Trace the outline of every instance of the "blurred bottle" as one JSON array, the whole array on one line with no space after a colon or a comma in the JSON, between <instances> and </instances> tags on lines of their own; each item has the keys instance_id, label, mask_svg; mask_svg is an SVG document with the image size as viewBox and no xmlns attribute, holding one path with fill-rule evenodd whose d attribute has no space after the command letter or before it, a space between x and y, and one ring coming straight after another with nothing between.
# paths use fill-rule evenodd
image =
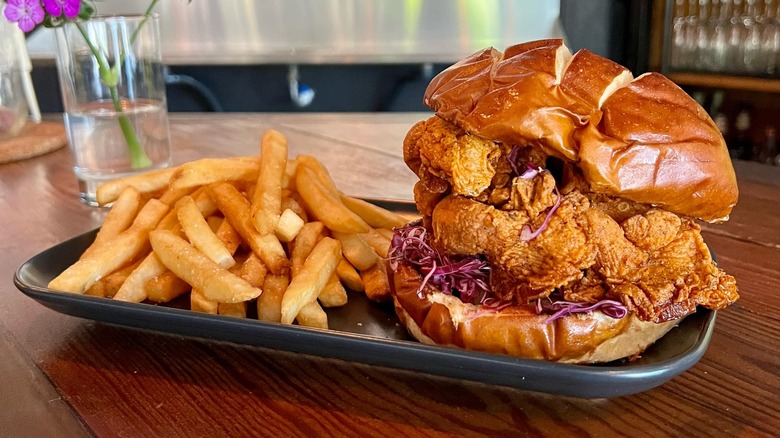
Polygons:
<instances>
[{"instance_id":1,"label":"blurred bottle","mask_svg":"<svg viewBox=\"0 0 780 438\"><path fill-rule=\"evenodd\" d=\"M713 93L710 105L709 113L727 144L730 145L729 132L730 123L727 115L722 110L722 106L724 99L724 93L722 90L718 90ZM730 154L731 156L731 149Z\"/></svg>"},{"instance_id":2,"label":"blurred bottle","mask_svg":"<svg viewBox=\"0 0 780 438\"><path fill-rule=\"evenodd\" d=\"M746 160L754 159L758 156L759 151L755 150L758 145L754 145L750 139L749 132L751 126L752 118L751 109L744 104L739 111L735 119L735 134L733 140L729 143L730 153L732 156Z\"/></svg>"}]
</instances>

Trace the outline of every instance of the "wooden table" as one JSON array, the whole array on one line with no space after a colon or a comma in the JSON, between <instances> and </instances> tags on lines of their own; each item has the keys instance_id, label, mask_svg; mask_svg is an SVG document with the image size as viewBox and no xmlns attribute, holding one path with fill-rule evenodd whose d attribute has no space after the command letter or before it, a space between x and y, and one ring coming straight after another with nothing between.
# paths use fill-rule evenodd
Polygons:
<instances>
[{"instance_id":1,"label":"wooden table","mask_svg":"<svg viewBox=\"0 0 780 438\"><path fill-rule=\"evenodd\" d=\"M742 196L729 224L706 227L705 237L726 271L736 276L742 297L736 304L718 315L714 337L704 358L689 371L658 388L632 396L606 400L587 400L566 398L291 353L122 328L61 315L24 296L11 284L14 271L27 259L45 249L98 226L106 212L80 204L67 148L41 157L0 166L0 197L3 201L0 253L0 436L308 436L322 434L334 436L573 435L668 435L731 436L745 433L780 434L780 293L780 169L748 163L736 163ZM410 199L415 178L401 160L401 143L406 130L424 114L322 115L172 115L171 122L176 163L198 158L254 154L262 131L274 127L289 136L291 154L310 153L322 158L343 190L354 195Z\"/></svg>"}]
</instances>

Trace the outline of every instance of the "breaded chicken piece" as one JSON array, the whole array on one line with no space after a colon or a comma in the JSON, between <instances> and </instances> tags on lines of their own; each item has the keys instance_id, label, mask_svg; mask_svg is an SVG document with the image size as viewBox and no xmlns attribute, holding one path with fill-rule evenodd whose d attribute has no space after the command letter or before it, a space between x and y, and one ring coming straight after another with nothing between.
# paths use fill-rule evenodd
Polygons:
<instances>
[{"instance_id":1,"label":"breaded chicken piece","mask_svg":"<svg viewBox=\"0 0 780 438\"><path fill-rule=\"evenodd\" d=\"M496 172L496 162L501 155L500 147L494 142L471 135L454 125L436 116L415 124L404 140L404 158L411 169L424 181L431 180L427 173L446 181L451 185L453 192L464 196L475 197L479 195L489 187ZM431 191L436 192L434 188L428 187Z\"/></svg>"}]
</instances>

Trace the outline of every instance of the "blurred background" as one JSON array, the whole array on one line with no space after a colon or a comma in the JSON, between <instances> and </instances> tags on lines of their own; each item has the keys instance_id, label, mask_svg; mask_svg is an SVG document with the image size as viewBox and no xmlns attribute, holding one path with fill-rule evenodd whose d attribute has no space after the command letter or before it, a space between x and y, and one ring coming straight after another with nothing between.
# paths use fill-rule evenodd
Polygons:
<instances>
[{"instance_id":1,"label":"blurred background","mask_svg":"<svg viewBox=\"0 0 780 438\"><path fill-rule=\"evenodd\" d=\"M564 38L573 52L583 47L625 65L636 75L649 71L660 71L676 82L708 111L725 135L733 158L779 164L777 141L780 83L780 0L239 0L211 1L164 0L158 3L170 111L334 112L427 111L421 101L426 85L435 74L463 57L488 46L500 49L519 42L544 38ZM42 112L61 112L51 30L41 29L28 36L27 44L33 63L33 77ZM143 1L102 0L95 3L100 14L141 13L147 4Z\"/></svg>"}]
</instances>

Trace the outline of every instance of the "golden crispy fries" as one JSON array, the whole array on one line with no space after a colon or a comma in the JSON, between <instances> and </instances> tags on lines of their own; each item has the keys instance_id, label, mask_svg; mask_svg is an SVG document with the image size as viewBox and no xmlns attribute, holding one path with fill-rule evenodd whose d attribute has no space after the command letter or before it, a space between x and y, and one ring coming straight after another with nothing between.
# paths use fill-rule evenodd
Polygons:
<instances>
[{"instance_id":1,"label":"golden crispy fries","mask_svg":"<svg viewBox=\"0 0 780 438\"><path fill-rule=\"evenodd\" d=\"M283 189L291 191L295 191L295 176L297 165L297 159L288 159L287 162L284 176L282 186Z\"/></svg>"},{"instance_id":2,"label":"golden crispy fries","mask_svg":"<svg viewBox=\"0 0 780 438\"><path fill-rule=\"evenodd\" d=\"M257 316L259 320L271 322L281 322L281 310L282 300L289 283L289 279L288 275L275 275L271 274L266 276L262 286L263 292L257 299Z\"/></svg>"},{"instance_id":3,"label":"golden crispy fries","mask_svg":"<svg viewBox=\"0 0 780 438\"><path fill-rule=\"evenodd\" d=\"M392 241L392 239L394 235L394 231L390 229L380 228L379 229L375 229L376 232L385 237L388 241Z\"/></svg>"},{"instance_id":4,"label":"golden crispy fries","mask_svg":"<svg viewBox=\"0 0 780 438\"><path fill-rule=\"evenodd\" d=\"M85 294L87 295L113 298L130 273L138 266L139 262L137 262L113 272L97 281L86 290Z\"/></svg>"},{"instance_id":5,"label":"golden crispy fries","mask_svg":"<svg viewBox=\"0 0 780 438\"><path fill-rule=\"evenodd\" d=\"M146 281L143 286L143 290L148 300L153 302L162 303L167 303L191 290L191 286L172 272L166 269L163 273L156 276Z\"/></svg>"},{"instance_id":6,"label":"golden crispy fries","mask_svg":"<svg viewBox=\"0 0 780 438\"><path fill-rule=\"evenodd\" d=\"M195 288L201 290L206 298L220 302L233 303L254 299L261 294L261 290L251 285L245 280L221 267L183 239L169 231L157 230L149 233L149 239L155 252L160 259L172 272Z\"/></svg>"},{"instance_id":7,"label":"golden crispy fries","mask_svg":"<svg viewBox=\"0 0 780 438\"><path fill-rule=\"evenodd\" d=\"M346 291L335 271L319 295L318 297L320 304L324 307L337 307L345 305L349 299Z\"/></svg>"},{"instance_id":8,"label":"golden crispy fries","mask_svg":"<svg viewBox=\"0 0 780 438\"><path fill-rule=\"evenodd\" d=\"M297 215L296 213L289 209L286 209L281 215L276 226L275 233L281 242L288 242L292 241L304 225L304 220Z\"/></svg>"},{"instance_id":9,"label":"golden crispy fries","mask_svg":"<svg viewBox=\"0 0 780 438\"><path fill-rule=\"evenodd\" d=\"M133 175L109 181L100 185L97 189L96 194L96 199L99 205L106 205L117 200L126 187L133 187L143 194L149 194L166 188L171 177L177 168L167 168Z\"/></svg>"},{"instance_id":10,"label":"golden crispy fries","mask_svg":"<svg viewBox=\"0 0 780 438\"><path fill-rule=\"evenodd\" d=\"M127 278L113 298L120 301L134 302L138 303L147 299L146 285L149 280L164 274L168 270L156 255L152 251Z\"/></svg>"},{"instance_id":11,"label":"golden crispy fries","mask_svg":"<svg viewBox=\"0 0 780 438\"><path fill-rule=\"evenodd\" d=\"M381 257L386 259L388 254L391 240L386 238L382 235L378 233L375 229L371 229L368 233L359 234L373 250Z\"/></svg>"},{"instance_id":12,"label":"golden crispy fries","mask_svg":"<svg viewBox=\"0 0 780 438\"><path fill-rule=\"evenodd\" d=\"M371 268L360 272L364 285L365 293L368 298L375 301L385 301L391 297L390 285L387 271L384 262L381 261Z\"/></svg>"},{"instance_id":13,"label":"golden crispy fries","mask_svg":"<svg viewBox=\"0 0 780 438\"><path fill-rule=\"evenodd\" d=\"M261 236L250 222L250 204L235 187L227 183L218 183L210 186L212 197L226 218L268 268L274 274L284 273L289 267L289 262L278 238L273 234Z\"/></svg>"},{"instance_id":14,"label":"golden crispy fries","mask_svg":"<svg viewBox=\"0 0 780 438\"><path fill-rule=\"evenodd\" d=\"M217 182L226 181L245 181L249 182L257 180L259 169L259 164L257 160L249 160L242 158L207 158L187 163L181 166L171 175L169 184L171 189L179 189L206 185Z\"/></svg>"},{"instance_id":15,"label":"golden crispy fries","mask_svg":"<svg viewBox=\"0 0 780 438\"><path fill-rule=\"evenodd\" d=\"M298 274L293 277L289 286L283 297L281 323L291 324L303 307L316 300L319 294L334 272L341 256L341 242L327 237L320 240L307 258Z\"/></svg>"},{"instance_id":16,"label":"golden crispy fries","mask_svg":"<svg viewBox=\"0 0 780 438\"><path fill-rule=\"evenodd\" d=\"M256 254L251 253L243 263L238 271L239 276L255 287L261 288L264 282L264 280L268 272L268 270Z\"/></svg>"},{"instance_id":17,"label":"golden crispy fries","mask_svg":"<svg viewBox=\"0 0 780 438\"><path fill-rule=\"evenodd\" d=\"M194 200L189 196L184 196L176 205L178 218L184 232L191 243L198 249L222 267L229 268L236 264L230 252L208 225L205 219L200 212Z\"/></svg>"},{"instance_id":18,"label":"golden crispy fries","mask_svg":"<svg viewBox=\"0 0 780 438\"><path fill-rule=\"evenodd\" d=\"M256 230L262 235L272 234L277 226L281 213L282 186L286 168L287 156L287 138L279 132L274 130L267 130L263 136L261 144L260 169L251 207L252 220Z\"/></svg>"},{"instance_id":19,"label":"golden crispy fries","mask_svg":"<svg viewBox=\"0 0 780 438\"><path fill-rule=\"evenodd\" d=\"M176 204L182 197L192 194L194 190L194 187L187 187L180 189L169 189L162 193L159 198L161 202L165 203L167 205L172 206Z\"/></svg>"},{"instance_id":20,"label":"golden crispy fries","mask_svg":"<svg viewBox=\"0 0 780 438\"><path fill-rule=\"evenodd\" d=\"M340 193L324 164L308 154L289 159L287 140L280 132L270 130L261 137L260 156L200 159L177 167L119 179L101 186L97 191L100 204L114 203L95 240L79 260L49 283L49 288L127 301L165 303L189 293L189 306L193 311L238 317L255 316L260 320L328 329L328 315L324 309L345 305L349 297L347 289L365 293L368 298L381 301L389 298L389 280L384 261L393 235L392 229L410 221L406 216Z\"/></svg>"},{"instance_id":21,"label":"golden crispy fries","mask_svg":"<svg viewBox=\"0 0 780 438\"><path fill-rule=\"evenodd\" d=\"M196 289L192 289L190 296L190 307L192 311L194 311L211 314L218 314L219 303L216 301L207 299L203 293Z\"/></svg>"},{"instance_id":22,"label":"golden crispy fries","mask_svg":"<svg viewBox=\"0 0 780 438\"><path fill-rule=\"evenodd\" d=\"M308 212L314 216L332 230L347 233L361 233L368 232L370 228L361 218L346 207L341 201L338 196L328 191L309 168L299 164L296 175L296 186L300 195L308 208Z\"/></svg>"},{"instance_id":23,"label":"golden crispy fries","mask_svg":"<svg viewBox=\"0 0 780 438\"><path fill-rule=\"evenodd\" d=\"M122 192L116 200L110 210L107 214L102 225L90 247L81 255L82 259L92 252L96 248L115 237L131 225L138 212L141 205L141 193L134 187L128 186Z\"/></svg>"},{"instance_id":24,"label":"golden crispy fries","mask_svg":"<svg viewBox=\"0 0 780 438\"><path fill-rule=\"evenodd\" d=\"M328 320L327 315L317 301L313 301L304 306L298 314L296 320L299 325L303 326L326 329L328 328Z\"/></svg>"},{"instance_id":25,"label":"golden crispy fries","mask_svg":"<svg viewBox=\"0 0 780 438\"><path fill-rule=\"evenodd\" d=\"M217 314L225 316L230 316L240 318L247 318L247 302L239 302L237 303L218 303L218 309Z\"/></svg>"},{"instance_id":26,"label":"golden crispy fries","mask_svg":"<svg viewBox=\"0 0 780 438\"><path fill-rule=\"evenodd\" d=\"M327 168L318 160L315 157L307 155L299 155L296 159L298 169L303 166L307 167L315 175L317 179L325 188L331 194L338 196L340 193Z\"/></svg>"},{"instance_id":27,"label":"golden crispy fries","mask_svg":"<svg viewBox=\"0 0 780 438\"><path fill-rule=\"evenodd\" d=\"M358 272L343 256L337 267L337 274L341 282L349 289L358 292L364 292L364 287L363 282Z\"/></svg>"},{"instance_id":28,"label":"golden crispy fries","mask_svg":"<svg viewBox=\"0 0 780 438\"><path fill-rule=\"evenodd\" d=\"M282 200L282 211L287 210L292 210L298 217L302 219L304 223L309 222L308 216L305 211L303 207L291 196L285 196Z\"/></svg>"},{"instance_id":29,"label":"golden crispy fries","mask_svg":"<svg viewBox=\"0 0 780 438\"><path fill-rule=\"evenodd\" d=\"M232 254L234 254L240 245L242 241L241 237L228 220L222 220L215 233L226 249Z\"/></svg>"},{"instance_id":30,"label":"golden crispy fries","mask_svg":"<svg viewBox=\"0 0 780 438\"><path fill-rule=\"evenodd\" d=\"M293 243L291 254L291 267L293 276L297 275L304 263L306 259L316 245L324 229L324 225L320 222L309 222L303 226L301 230L296 237Z\"/></svg>"},{"instance_id":31,"label":"golden crispy fries","mask_svg":"<svg viewBox=\"0 0 780 438\"><path fill-rule=\"evenodd\" d=\"M357 234L332 231L332 235L342 243L342 250L345 258L356 268L362 271L370 268L377 263L378 257L376 252L372 249L361 235Z\"/></svg>"},{"instance_id":32,"label":"golden crispy fries","mask_svg":"<svg viewBox=\"0 0 780 438\"><path fill-rule=\"evenodd\" d=\"M48 284L50 289L76 293L84 293L87 288L99 278L127 264L140 254L148 245L148 234L157 224L168 210L168 206L156 199L150 199L139 212L131 226L113 239L94 249L91 254L72 265Z\"/></svg>"},{"instance_id":33,"label":"golden crispy fries","mask_svg":"<svg viewBox=\"0 0 780 438\"><path fill-rule=\"evenodd\" d=\"M360 217L371 226L377 228L384 228L391 229L402 226L408 221L399 215L369 202L341 194L340 198L344 205Z\"/></svg>"}]
</instances>

